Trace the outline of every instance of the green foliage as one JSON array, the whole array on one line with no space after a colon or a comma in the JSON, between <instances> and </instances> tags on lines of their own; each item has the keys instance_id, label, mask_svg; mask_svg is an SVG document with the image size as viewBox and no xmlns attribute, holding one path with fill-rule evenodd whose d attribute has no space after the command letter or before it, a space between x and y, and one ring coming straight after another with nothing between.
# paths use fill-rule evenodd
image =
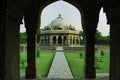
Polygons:
<instances>
[{"instance_id":1,"label":"green foliage","mask_svg":"<svg viewBox=\"0 0 120 80\"><path fill-rule=\"evenodd\" d=\"M80 31L79 34L80 32L80 44L84 44L84 35L85 37L84 31Z\"/></svg>"},{"instance_id":2,"label":"green foliage","mask_svg":"<svg viewBox=\"0 0 120 80\"><path fill-rule=\"evenodd\" d=\"M41 57L40 56L40 49L37 49L37 58Z\"/></svg>"},{"instance_id":3,"label":"green foliage","mask_svg":"<svg viewBox=\"0 0 120 80\"><path fill-rule=\"evenodd\" d=\"M95 36L96 38L96 44L109 44L110 42L110 36L103 36L99 30L98 29Z\"/></svg>"},{"instance_id":4,"label":"green foliage","mask_svg":"<svg viewBox=\"0 0 120 80\"><path fill-rule=\"evenodd\" d=\"M102 49L100 53L102 58L103 56L104 58L104 54L105 54L103 50Z\"/></svg>"},{"instance_id":5,"label":"green foliage","mask_svg":"<svg viewBox=\"0 0 120 80\"><path fill-rule=\"evenodd\" d=\"M25 32L21 33L20 34L20 43L22 43L22 44L27 42L27 36Z\"/></svg>"},{"instance_id":6,"label":"green foliage","mask_svg":"<svg viewBox=\"0 0 120 80\"><path fill-rule=\"evenodd\" d=\"M96 44L110 44L110 36L109 35L107 36L103 36L99 30L97 30L96 33L95 37L96 39L95 38ZM85 39L85 35L84 31L80 31L79 34L80 32L80 43L83 44L84 44L84 39L85 41L84 37Z\"/></svg>"},{"instance_id":7,"label":"green foliage","mask_svg":"<svg viewBox=\"0 0 120 80\"><path fill-rule=\"evenodd\" d=\"M20 43L26 43L27 41L27 36L26 32L22 32L24 33L20 33ZM37 35L37 43L39 43L40 35L40 31L42 31L38 28L36 33Z\"/></svg>"},{"instance_id":8,"label":"green foliage","mask_svg":"<svg viewBox=\"0 0 120 80\"><path fill-rule=\"evenodd\" d=\"M80 58L83 58L83 54L84 53L80 52Z\"/></svg>"},{"instance_id":9,"label":"green foliage","mask_svg":"<svg viewBox=\"0 0 120 80\"><path fill-rule=\"evenodd\" d=\"M22 53L21 51L20 56L20 68L25 69L27 64L26 55L26 53ZM23 72L23 71L22 70L22 72Z\"/></svg>"},{"instance_id":10,"label":"green foliage","mask_svg":"<svg viewBox=\"0 0 120 80\"><path fill-rule=\"evenodd\" d=\"M95 67L96 69L100 69L99 61L99 57L95 56Z\"/></svg>"},{"instance_id":11,"label":"green foliage","mask_svg":"<svg viewBox=\"0 0 120 80\"><path fill-rule=\"evenodd\" d=\"M20 63L21 67L21 68L25 68L26 59L25 61L25 59L21 59Z\"/></svg>"}]
</instances>

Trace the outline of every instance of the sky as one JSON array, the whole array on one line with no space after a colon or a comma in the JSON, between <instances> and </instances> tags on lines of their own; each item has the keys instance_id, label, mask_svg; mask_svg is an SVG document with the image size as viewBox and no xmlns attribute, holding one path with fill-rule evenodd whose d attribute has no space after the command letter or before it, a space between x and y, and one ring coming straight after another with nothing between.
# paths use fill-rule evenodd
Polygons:
<instances>
[{"instance_id":1,"label":"sky","mask_svg":"<svg viewBox=\"0 0 120 80\"><path fill-rule=\"evenodd\" d=\"M66 2L62 1L58 1L56 2L55 2L51 4L44 8L41 14L41 23L40 27L42 28L47 25L51 23L51 21L52 21L57 18L60 13L61 15L67 22L68 23L74 26L76 26L74 27L78 30L82 30L81 21L81 15L78 9L72 5ZM103 9L101 9L100 13L98 26L97 29L101 32L103 36L105 36L109 35L109 25L107 25L107 22L105 13L103 13ZM24 21L23 19L23 24L21 25L20 26L20 32L24 32L26 31L24 26Z\"/></svg>"}]
</instances>

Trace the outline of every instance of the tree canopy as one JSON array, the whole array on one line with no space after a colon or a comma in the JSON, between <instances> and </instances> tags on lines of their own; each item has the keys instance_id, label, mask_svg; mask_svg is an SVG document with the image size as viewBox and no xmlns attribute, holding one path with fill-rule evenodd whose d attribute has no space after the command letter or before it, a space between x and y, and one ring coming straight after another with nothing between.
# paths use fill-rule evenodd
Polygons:
<instances>
[{"instance_id":1,"label":"tree canopy","mask_svg":"<svg viewBox=\"0 0 120 80\"><path fill-rule=\"evenodd\" d=\"M98 44L107 44L107 46L110 42L110 36L109 35L105 36L104 37L98 29L96 32L95 39L95 43ZM83 44L84 44L84 35L85 37L84 31L80 31L80 43Z\"/></svg>"}]
</instances>

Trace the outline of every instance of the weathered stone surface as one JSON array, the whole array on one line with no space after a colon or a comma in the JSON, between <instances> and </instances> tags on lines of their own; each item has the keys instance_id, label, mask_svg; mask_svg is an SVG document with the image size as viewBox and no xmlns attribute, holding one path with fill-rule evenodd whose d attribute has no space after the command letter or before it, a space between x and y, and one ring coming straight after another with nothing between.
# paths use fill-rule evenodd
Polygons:
<instances>
[{"instance_id":1,"label":"weathered stone surface","mask_svg":"<svg viewBox=\"0 0 120 80\"><path fill-rule=\"evenodd\" d=\"M64 55L63 48L61 47L57 47L55 56L52 64L48 75L48 78L61 78L68 79L72 79L73 77L68 64L66 59Z\"/></svg>"}]
</instances>

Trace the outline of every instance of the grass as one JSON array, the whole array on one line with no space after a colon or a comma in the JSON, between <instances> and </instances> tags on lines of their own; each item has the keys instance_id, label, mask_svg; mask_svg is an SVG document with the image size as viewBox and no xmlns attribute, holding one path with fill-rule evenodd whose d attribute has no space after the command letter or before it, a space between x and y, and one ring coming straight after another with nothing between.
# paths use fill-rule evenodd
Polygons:
<instances>
[{"instance_id":1,"label":"grass","mask_svg":"<svg viewBox=\"0 0 120 80\"><path fill-rule=\"evenodd\" d=\"M26 60L27 58L26 59L27 55L25 52L21 52L20 55L20 74L25 74L25 69L27 65L27 60ZM21 62L25 61L24 63ZM22 67L22 65L23 65L23 66Z\"/></svg>"},{"instance_id":2,"label":"grass","mask_svg":"<svg viewBox=\"0 0 120 80\"><path fill-rule=\"evenodd\" d=\"M84 57L82 58L80 58L80 53L73 54L69 53L68 53L66 54L65 54L68 61L68 63L69 65L74 78L78 78L83 76L84 64ZM97 60L97 62L99 69L96 69L96 73L109 73L109 53L107 52L106 51L103 58L100 57L102 56L98 53L97 52L95 56L97 56L99 60L98 62Z\"/></svg>"},{"instance_id":3,"label":"grass","mask_svg":"<svg viewBox=\"0 0 120 80\"><path fill-rule=\"evenodd\" d=\"M84 54L82 58L81 59L80 53L74 53L76 54L70 53L66 53L65 55L68 61L68 63L72 72L74 78L78 78L83 76L84 64ZM47 77L48 72L52 62L54 56L55 55L49 52L45 53L46 52L42 52L41 51L40 56L39 58L36 58L36 61L37 73L41 75L41 77ZM109 52L105 52L104 56L102 58L101 55L98 53L97 52L95 56L98 58L97 65L99 68L100 69L96 69L96 73L109 73ZM26 53L20 53L20 63L21 63L22 61L24 64L24 66L23 66L20 64L20 70L20 74L25 74L25 69L27 65L26 60Z\"/></svg>"},{"instance_id":4,"label":"grass","mask_svg":"<svg viewBox=\"0 0 120 80\"><path fill-rule=\"evenodd\" d=\"M101 57L101 55L97 53L96 55L100 60L101 58L101 60L97 62L100 68L101 69L96 69L96 72L99 73L109 73L109 64L110 60L109 59L110 55L109 52L105 52L105 53L104 57Z\"/></svg>"},{"instance_id":5,"label":"grass","mask_svg":"<svg viewBox=\"0 0 120 80\"><path fill-rule=\"evenodd\" d=\"M41 77L47 77L47 75L49 71L53 58L54 54L53 54L49 52L50 53L42 53L40 56L40 58L37 58L37 64L38 72L40 73Z\"/></svg>"},{"instance_id":6,"label":"grass","mask_svg":"<svg viewBox=\"0 0 120 80\"><path fill-rule=\"evenodd\" d=\"M42 52L41 51L40 56L39 58L36 58L36 61L37 73L40 74L41 77L47 77L48 72L52 62L52 60L54 56L55 55L50 52L44 53L46 52ZM25 67L22 67L21 63L20 65L20 74L25 74L25 69L27 65L26 60L26 55L28 54L24 53L20 53L20 63L24 60L25 60L25 64L24 62Z\"/></svg>"},{"instance_id":7,"label":"grass","mask_svg":"<svg viewBox=\"0 0 120 80\"><path fill-rule=\"evenodd\" d=\"M73 54L67 53L66 55L65 53L66 59L67 57L68 63L69 65L74 78L81 77L83 73L83 71L84 59L79 57L81 56L80 55L76 53L77 54Z\"/></svg>"}]
</instances>

